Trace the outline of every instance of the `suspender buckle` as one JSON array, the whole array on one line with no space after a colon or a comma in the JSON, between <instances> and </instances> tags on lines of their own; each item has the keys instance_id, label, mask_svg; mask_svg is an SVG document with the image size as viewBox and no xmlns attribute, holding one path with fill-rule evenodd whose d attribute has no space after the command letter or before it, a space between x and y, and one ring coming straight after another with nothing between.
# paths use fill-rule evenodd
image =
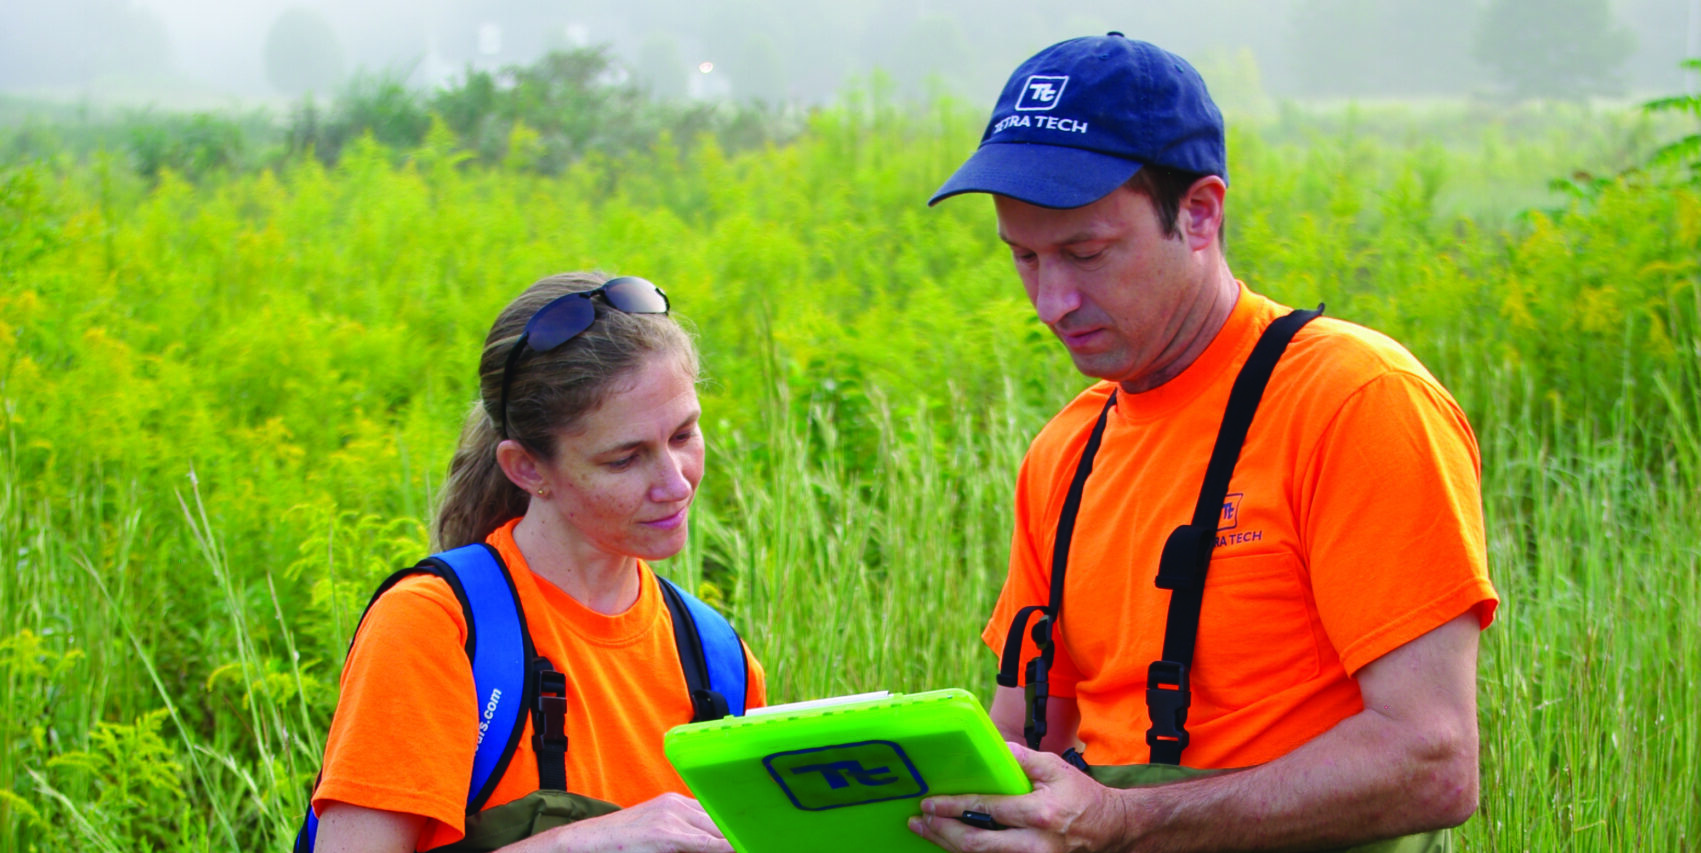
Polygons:
<instances>
[{"instance_id":1,"label":"suspender buckle","mask_svg":"<svg viewBox=\"0 0 1701 853\"><path fill-rule=\"evenodd\" d=\"M1201 525L1190 524L1177 527L1167 539L1162 553L1155 585L1161 589L1197 591L1202 589L1217 533L1215 525Z\"/></svg>"},{"instance_id":2,"label":"suspender buckle","mask_svg":"<svg viewBox=\"0 0 1701 853\"><path fill-rule=\"evenodd\" d=\"M1189 736L1185 728L1185 721L1190 702L1190 691L1188 687L1188 665L1160 659L1148 667L1147 705L1152 724L1146 735L1146 741L1155 751L1162 746L1178 753L1189 743Z\"/></svg>"},{"instance_id":3,"label":"suspender buckle","mask_svg":"<svg viewBox=\"0 0 1701 853\"><path fill-rule=\"evenodd\" d=\"M1024 724L1024 740L1031 749L1040 749L1039 745L1047 732L1047 705L1049 694L1048 674L1049 666L1043 657L1036 656L1027 663L1026 670L1026 690L1027 706Z\"/></svg>"},{"instance_id":4,"label":"suspender buckle","mask_svg":"<svg viewBox=\"0 0 1701 853\"><path fill-rule=\"evenodd\" d=\"M1000 666L996 680L998 685L1006 687L1019 687L1018 673L1022 665L1021 659L1022 643L1024 636L1028 634L1028 622L1034 616L1038 614L1042 622L1050 617L1045 615L1046 607L1038 605L1028 605L1018 611L1006 636L1005 645L1000 658ZM1049 631L1045 641L1049 643ZM1036 634L1036 643L1041 641ZM1041 649L1042 655L1045 649L1042 645Z\"/></svg>"},{"instance_id":5,"label":"suspender buckle","mask_svg":"<svg viewBox=\"0 0 1701 853\"><path fill-rule=\"evenodd\" d=\"M1064 751L1061 756L1067 763L1084 773L1090 773L1091 767L1082 754L1082 753L1072 746Z\"/></svg>"},{"instance_id":6,"label":"suspender buckle","mask_svg":"<svg viewBox=\"0 0 1701 853\"><path fill-rule=\"evenodd\" d=\"M1031 636L1037 648L1042 655L1051 652L1053 644L1052 631L1052 617L1048 614L1042 614L1040 618L1036 620L1031 630Z\"/></svg>"}]
</instances>

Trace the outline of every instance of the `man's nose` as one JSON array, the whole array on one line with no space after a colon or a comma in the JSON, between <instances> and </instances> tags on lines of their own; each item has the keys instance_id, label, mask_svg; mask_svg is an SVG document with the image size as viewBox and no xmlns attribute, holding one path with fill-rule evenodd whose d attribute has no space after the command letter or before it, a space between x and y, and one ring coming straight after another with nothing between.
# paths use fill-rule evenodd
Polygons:
<instances>
[{"instance_id":1,"label":"man's nose","mask_svg":"<svg viewBox=\"0 0 1701 853\"><path fill-rule=\"evenodd\" d=\"M1081 305L1079 289L1070 271L1064 264L1042 260L1035 272L1033 303L1039 319L1048 326L1055 325Z\"/></svg>"}]
</instances>

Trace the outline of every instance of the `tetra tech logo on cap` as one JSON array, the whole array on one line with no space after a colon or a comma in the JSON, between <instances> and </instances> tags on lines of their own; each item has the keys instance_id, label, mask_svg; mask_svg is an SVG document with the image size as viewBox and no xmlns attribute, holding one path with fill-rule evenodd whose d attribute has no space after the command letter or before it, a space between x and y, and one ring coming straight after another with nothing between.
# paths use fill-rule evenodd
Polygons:
<instances>
[{"instance_id":1,"label":"tetra tech logo on cap","mask_svg":"<svg viewBox=\"0 0 1701 853\"><path fill-rule=\"evenodd\" d=\"M1059 102L1069 80L1069 76L1041 75L1033 75L1028 78L1020 98L1014 108L1018 111L1041 111L1053 109Z\"/></svg>"},{"instance_id":2,"label":"tetra tech logo on cap","mask_svg":"<svg viewBox=\"0 0 1701 853\"><path fill-rule=\"evenodd\" d=\"M1035 113L1052 111L1060 104L1070 79L1069 75L1048 75L1034 74L1027 78L1011 107L1013 112L996 122L989 136L1016 128L1076 134L1088 133L1089 121L1068 116L1033 115Z\"/></svg>"}]
</instances>

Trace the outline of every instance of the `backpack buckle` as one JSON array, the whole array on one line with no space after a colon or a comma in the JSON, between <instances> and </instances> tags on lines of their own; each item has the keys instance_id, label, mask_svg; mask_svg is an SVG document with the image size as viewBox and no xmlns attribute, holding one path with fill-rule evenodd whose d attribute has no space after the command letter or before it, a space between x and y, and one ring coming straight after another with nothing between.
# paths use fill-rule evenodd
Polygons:
<instances>
[{"instance_id":1,"label":"backpack buckle","mask_svg":"<svg viewBox=\"0 0 1701 853\"><path fill-rule=\"evenodd\" d=\"M730 716L731 712L726 698L714 690L702 688L691 691L691 699L693 710L693 722L699 722L717 720Z\"/></svg>"},{"instance_id":2,"label":"backpack buckle","mask_svg":"<svg viewBox=\"0 0 1701 853\"><path fill-rule=\"evenodd\" d=\"M556 671L549 670L539 672L539 682L535 710L533 748L541 753L547 751L566 751L568 741L565 725L567 708L565 674Z\"/></svg>"}]
</instances>

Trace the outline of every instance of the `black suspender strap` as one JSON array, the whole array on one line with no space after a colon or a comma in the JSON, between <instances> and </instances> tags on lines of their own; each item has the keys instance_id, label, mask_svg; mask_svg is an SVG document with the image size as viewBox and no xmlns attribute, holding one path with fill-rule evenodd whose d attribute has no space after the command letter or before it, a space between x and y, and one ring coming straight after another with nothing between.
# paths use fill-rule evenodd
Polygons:
<instances>
[{"instance_id":1,"label":"black suspender strap","mask_svg":"<svg viewBox=\"0 0 1701 853\"><path fill-rule=\"evenodd\" d=\"M1190 698L1188 683L1205 577L1229 481L1262 394L1277 361L1296 332L1323 311L1321 304L1317 310L1289 312L1266 328L1234 383L1191 522L1174 530L1163 550L1156 585L1172 591L1166 627L1163 659L1149 666L1147 700L1153 725L1146 735L1154 763L1178 764L1188 738L1184 725ZM1016 612L1002 652L997 684L1007 687L1017 687L1022 640L1031 617L1040 614L1031 631L1039 653L1027 662L1024 736L1029 748L1037 749L1046 732L1049 669L1054 657L1054 631L1062 603L1069 548L1084 488L1117 395L1113 390L1097 420L1079 460L1059 518L1053 550L1048 605L1027 605Z\"/></svg>"},{"instance_id":2,"label":"black suspender strap","mask_svg":"<svg viewBox=\"0 0 1701 853\"><path fill-rule=\"evenodd\" d=\"M1190 669L1194 652L1207 569L1216 540L1230 479L1264 390L1276 364L1295 333L1322 312L1322 306L1312 311L1294 311L1274 321L1262 334L1234 382L1207 468L1191 523L1176 528L1165 543L1155 586L1171 591L1162 657L1148 668L1147 706L1152 725L1145 738L1151 749L1151 763L1177 765L1189 739L1184 725L1190 702Z\"/></svg>"},{"instance_id":3,"label":"black suspender strap","mask_svg":"<svg viewBox=\"0 0 1701 853\"><path fill-rule=\"evenodd\" d=\"M1029 748L1037 749L1046 732L1046 708L1048 697L1048 674L1054 655L1053 627L1060 611L1070 544L1079 505L1110 413L1118 396L1113 389L1095 422L1078 464L1061 512L1053 550L1049 604L1043 608L1036 605L1027 606L1018 611L1006 640L997 681L1002 686L1017 687L1016 672L1027 622L1037 611L1042 615L1032 628L1032 636L1039 652L1026 666L1026 705L1024 736Z\"/></svg>"}]
</instances>

